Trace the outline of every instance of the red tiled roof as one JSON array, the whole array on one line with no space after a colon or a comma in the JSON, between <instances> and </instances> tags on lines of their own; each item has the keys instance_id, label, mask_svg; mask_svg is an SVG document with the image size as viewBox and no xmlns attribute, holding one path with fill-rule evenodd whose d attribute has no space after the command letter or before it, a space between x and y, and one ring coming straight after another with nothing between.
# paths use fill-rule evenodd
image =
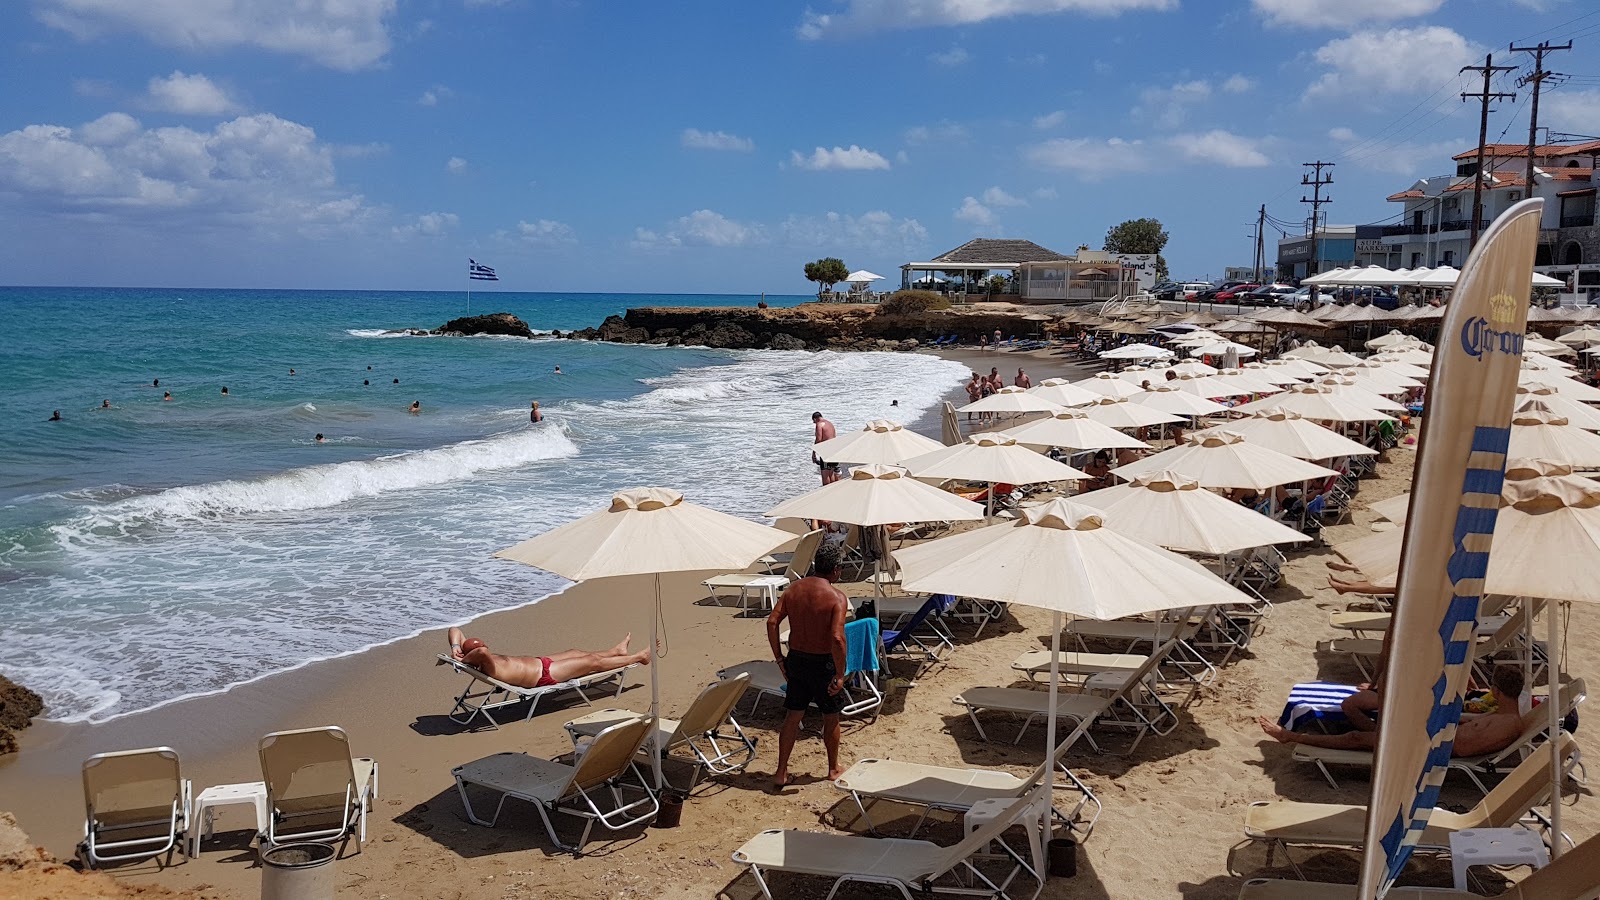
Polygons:
<instances>
[{"instance_id":1,"label":"red tiled roof","mask_svg":"<svg viewBox=\"0 0 1600 900\"><path fill-rule=\"evenodd\" d=\"M1391 202L1402 201L1408 199L1420 199L1425 197L1424 191L1415 189L1409 189L1388 196L1386 199Z\"/></svg>"},{"instance_id":2,"label":"red tiled roof","mask_svg":"<svg viewBox=\"0 0 1600 900\"><path fill-rule=\"evenodd\" d=\"M1578 154L1600 153L1600 140L1576 144L1553 144L1537 145L1534 149L1534 156L1539 157L1555 157ZM1527 144L1485 144L1484 151L1486 156L1526 158L1527 154ZM1474 147L1456 155L1452 158L1458 162L1476 158L1478 149Z\"/></svg>"},{"instance_id":3,"label":"red tiled roof","mask_svg":"<svg viewBox=\"0 0 1600 900\"><path fill-rule=\"evenodd\" d=\"M1558 197L1569 197L1591 195L1596 193L1596 187L1589 187L1589 188L1569 190L1556 193Z\"/></svg>"},{"instance_id":4,"label":"red tiled roof","mask_svg":"<svg viewBox=\"0 0 1600 900\"><path fill-rule=\"evenodd\" d=\"M1566 168L1548 169L1542 170L1554 180L1579 181L1589 181L1593 178L1594 168L1587 168L1565 167Z\"/></svg>"}]
</instances>

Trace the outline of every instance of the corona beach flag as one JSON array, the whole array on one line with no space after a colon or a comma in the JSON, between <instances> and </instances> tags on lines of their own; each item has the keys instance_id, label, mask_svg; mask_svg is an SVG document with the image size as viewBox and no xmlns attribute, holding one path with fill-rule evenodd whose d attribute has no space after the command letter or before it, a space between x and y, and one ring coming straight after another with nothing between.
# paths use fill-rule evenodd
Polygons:
<instances>
[{"instance_id":1,"label":"corona beach flag","mask_svg":"<svg viewBox=\"0 0 1600 900\"><path fill-rule=\"evenodd\" d=\"M1461 270L1438 336L1405 531L1388 658L1381 685L1382 709L1359 890L1362 900L1384 897L1426 826L1447 770L1460 713L1503 478L1513 403L1522 358L1532 271L1543 201L1532 198L1515 205L1489 227Z\"/></svg>"}]
</instances>

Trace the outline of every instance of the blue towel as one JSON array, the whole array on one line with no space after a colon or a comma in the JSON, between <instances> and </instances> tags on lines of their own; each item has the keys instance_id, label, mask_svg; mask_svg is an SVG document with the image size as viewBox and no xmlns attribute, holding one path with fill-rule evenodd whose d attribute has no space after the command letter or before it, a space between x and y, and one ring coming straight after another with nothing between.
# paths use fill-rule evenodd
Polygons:
<instances>
[{"instance_id":1,"label":"blue towel","mask_svg":"<svg viewBox=\"0 0 1600 900\"><path fill-rule=\"evenodd\" d=\"M1340 705L1344 699L1359 692L1359 688L1353 685L1333 683L1304 683L1295 685L1290 689L1289 697L1279 721L1280 726L1292 730L1304 720L1314 720L1322 723L1347 721Z\"/></svg>"},{"instance_id":2,"label":"blue towel","mask_svg":"<svg viewBox=\"0 0 1600 900\"><path fill-rule=\"evenodd\" d=\"M876 672L879 668L877 649L880 643L879 620L872 616L847 623L845 627L846 649L846 676L865 671Z\"/></svg>"}]
</instances>

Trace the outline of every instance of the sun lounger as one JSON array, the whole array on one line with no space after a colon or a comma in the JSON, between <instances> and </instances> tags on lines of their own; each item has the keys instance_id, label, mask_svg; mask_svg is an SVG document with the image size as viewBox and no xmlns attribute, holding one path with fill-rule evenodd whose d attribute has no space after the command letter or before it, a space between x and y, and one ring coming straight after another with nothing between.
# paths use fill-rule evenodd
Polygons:
<instances>
[{"instance_id":1,"label":"sun lounger","mask_svg":"<svg viewBox=\"0 0 1600 900\"><path fill-rule=\"evenodd\" d=\"M626 672L639 664L633 664L542 687L523 687L503 682L462 661L445 654L438 654L436 665L448 665L471 679L455 699L448 718L459 725L470 726L479 715L494 729L503 723L494 717L493 710L528 702L528 708L522 720L532 719L542 698L569 692L575 693L587 704L593 703L587 691L615 682L612 697L619 696L626 683Z\"/></svg>"},{"instance_id":2,"label":"sun lounger","mask_svg":"<svg viewBox=\"0 0 1600 900\"><path fill-rule=\"evenodd\" d=\"M1032 798L1022 798L953 847L944 848L926 841L790 830L768 830L757 834L732 854L732 861L748 869L766 900L773 900L766 873L779 872L819 876L835 879L827 900L834 897L842 885L853 882L892 886L909 900L914 891L1005 898L1005 889L1026 864L1008 848L1004 851L1014 864L1006 878L992 878L982 873L973 859L1027 813Z\"/></svg>"},{"instance_id":3,"label":"sun lounger","mask_svg":"<svg viewBox=\"0 0 1600 900\"><path fill-rule=\"evenodd\" d=\"M1328 846L1358 848L1365 842L1366 806L1273 800L1253 802L1246 812L1244 829L1247 839L1269 842L1267 866L1273 865L1274 853L1280 847L1298 876L1302 874L1289 852L1290 845ZM1508 827L1517 824L1550 798L1549 759L1545 754L1535 754L1521 763L1468 813L1458 813L1436 808L1432 812L1426 829L1416 847L1423 852L1448 851L1450 833L1461 829ZM1562 758L1570 762L1579 749L1569 734L1560 736Z\"/></svg>"},{"instance_id":4,"label":"sun lounger","mask_svg":"<svg viewBox=\"0 0 1600 900\"><path fill-rule=\"evenodd\" d=\"M1448 769L1464 772L1485 795L1490 790L1479 774L1493 774L1510 763L1518 761L1532 751L1548 730L1549 712L1543 706L1535 708L1526 718L1524 731L1514 742L1500 751L1469 757L1452 757ZM1328 767L1332 765L1372 767L1374 758L1372 751L1321 748L1296 743L1292 758L1297 761L1314 763L1331 786L1337 789L1338 785ZM1586 698L1586 683L1581 677L1562 685L1557 698L1562 719L1573 712Z\"/></svg>"},{"instance_id":5,"label":"sun lounger","mask_svg":"<svg viewBox=\"0 0 1600 900\"><path fill-rule=\"evenodd\" d=\"M581 854L596 821L613 832L645 822L658 814L658 802L635 767L635 757L655 726L651 718L645 717L617 723L599 732L587 746L575 752L575 764L568 765L515 752L503 752L457 767L452 772L468 818L475 824L493 827L509 797L533 803L553 844L576 855ZM551 812L565 813L585 820L583 831L576 844L565 844L555 832ZM490 818L482 819L473 808L467 789L470 784L500 795ZM643 797L630 803L623 796L624 789L639 791ZM639 784L623 785L624 778L632 772Z\"/></svg>"},{"instance_id":6,"label":"sun lounger","mask_svg":"<svg viewBox=\"0 0 1600 900\"><path fill-rule=\"evenodd\" d=\"M1600 895L1600 835L1589 839L1496 896L1500 900L1589 900ZM1357 886L1264 879L1253 879L1244 884L1238 900L1358 900ZM1482 895L1438 888L1413 888L1397 887L1387 894L1388 900L1482 900Z\"/></svg>"},{"instance_id":7,"label":"sun lounger","mask_svg":"<svg viewBox=\"0 0 1600 900\"><path fill-rule=\"evenodd\" d=\"M869 618L846 623L847 669L844 682L845 702L840 714L850 716L873 712L882 706L883 695L876 682L882 658L876 650L880 642L877 619ZM717 677L723 681L747 674L749 689L756 693L751 710L753 716L763 696L781 697L785 695L786 680L777 664L770 660L756 660L718 670Z\"/></svg>"},{"instance_id":8,"label":"sun lounger","mask_svg":"<svg viewBox=\"0 0 1600 900\"><path fill-rule=\"evenodd\" d=\"M1080 650L1088 651L1087 639L1125 644L1124 654L1143 644L1157 645L1170 643L1174 646L1165 660L1178 669L1198 687L1213 680L1217 673L1216 667L1203 657L1190 643L1200 631L1200 621L1193 616L1186 622L1137 620L1128 619L1103 621L1085 619L1069 622L1063 631L1064 636L1072 638Z\"/></svg>"},{"instance_id":9,"label":"sun lounger","mask_svg":"<svg viewBox=\"0 0 1600 900\"><path fill-rule=\"evenodd\" d=\"M1121 654L1072 651L1062 651L1059 655L1058 670L1062 675L1075 676L1090 676L1110 671L1138 669L1149 657L1143 654ZM1049 650L1026 650L1013 661L1011 668L1026 675L1031 682L1046 683L1051 669L1051 654Z\"/></svg>"},{"instance_id":10,"label":"sun lounger","mask_svg":"<svg viewBox=\"0 0 1600 900\"><path fill-rule=\"evenodd\" d=\"M169 865L173 849L184 849L181 836L186 833L192 812L192 784L181 776L178 754L169 746L92 755L83 763L82 776L86 811L83 837L78 853L89 869L101 863L167 854Z\"/></svg>"},{"instance_id":11,"label":"sun lounger","mask_svg":"<svg viewBox=\"0 0 1600 900\"><path fill-rule=\"evenodd\" d=\"M335 725L270 733L261 738L258 749L268 806L266 842L269 846L296 841L332 842L347 839L353 827L357 831L358 847L365 841L369 807L378 794L377 764L370 758L352 757L347 734Z\"/></svg>"},{"instance_id":12,"label":"sun lounger","mask_svg":"<svg viewBox=\"0 0 1600 900\"><path fill-rule=\"evenodd\" d=\"M880 607L879 615L882 645L881 650L885 660L885 669L890 656L920 656L930 662L940 662L938 647L954 648L953 642L945 632L939 629L936 622L937 616L954 605L956 599L949 595L935 594L923 601L909 617L896 616L892 627L881 627L885 619L885 610ZM917 633L925 625L933 632L932 637L936 646L931 648Z\"/></svg>"},{"instance_id":13,"label":"sun lounger","mask_svg":"<svg viewBox=\"0 0 1600 900\"><path fill-rule=\"evenodd\" d=\"M665 757L675 749L688 749L694 761L694 767L683 793L691 793L703 774L723 775L743 771L756 756L756 745L732 716L732 711L749 686L749 676L741 675L730 679L717 681L703 689L681 719L658 719L655 736L640 749L644 754L656 749ZM576 745L583 737L592 737L612 725L639 718L642 714L620 709L604 709L565 723L564 727ZM731 743L725 750L722 744L723 740ZM724 733L725 726L732 730Z\"/></svg>"},{"instance_id":14,"label":"sun lounger","mask_svg":"<svg viewBox=\"0 0 1600 900\"><path fill-rule=\"evenodd\" d=\"M738 592L742 608L747 608L750 588L764 583L768 579L775 577L766 573L731 573L716 576L701 582L708 590L708 598L720 606L722 592ZM825 533L819 529L802 535L782 574L789 584L808 575L817 550Z\"/></svg>"}]
</instances>

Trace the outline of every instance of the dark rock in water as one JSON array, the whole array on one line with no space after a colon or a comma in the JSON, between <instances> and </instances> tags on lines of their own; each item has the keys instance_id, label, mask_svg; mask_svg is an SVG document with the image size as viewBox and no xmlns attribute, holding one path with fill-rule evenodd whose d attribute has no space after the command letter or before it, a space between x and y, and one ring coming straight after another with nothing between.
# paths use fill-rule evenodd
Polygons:
<instances>
[{"instance_id":1,"label":"dark rock in water","mask_svg":"<svg viewBox=\"0 0 1600 900\"><path fill-rule=\"evenodd\" d=\"M440 331L468 335L485 334L517 336L527 338L534 337L531 328L519 318L511 314L502 312L484 315L464 317L451 320L442 326Z\"/></svg>"},{"instance_id":2,"label":"dark rock in water","mask_svg":"<svg viewBox=\"0 0 1600 900\"><path fill-rule=\"evenodd\" d=\"M804 341L789 334L781 332L773 335L768 343L769 349L794 351L807 349Z\"/></svg>"},{"instance_id":3,"label":"dark rock in water","mask_svg":"<svg viewBox=\"0 0 1600 900\"><path fill-rule=\"evenodd\" d=\"M732 348L741 349L755 346L755 335L739 325L728 322L721 322L707 332L704 339L706 346L714 348Z\"/></svg>"},{"instance_id":4,"label":"dark rock in water","mask_svg":"<svg viewBox=\"0 0 1600 900\"><path fill-rule=\"evenodd\" d=\"M17 750L14 732L29 726L32 719L43 712L44 706L42 699L36 693L0 675L0 755Z\"/></svg>"}]
</instances>

